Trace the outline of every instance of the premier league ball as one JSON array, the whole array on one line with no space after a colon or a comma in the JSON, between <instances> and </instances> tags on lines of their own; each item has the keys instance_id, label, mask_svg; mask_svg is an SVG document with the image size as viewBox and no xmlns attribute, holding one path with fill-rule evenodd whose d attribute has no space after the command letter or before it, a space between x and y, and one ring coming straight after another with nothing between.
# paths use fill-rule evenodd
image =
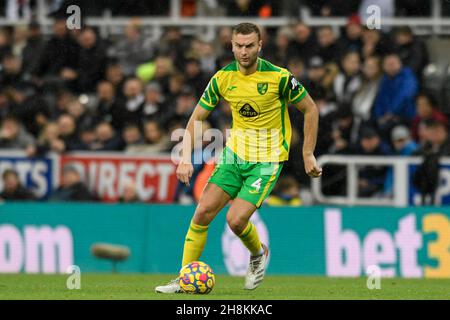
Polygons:
<instances>
[{"instance_id":1,"label":"premier league ball","mask_svg":"<svg viewBox=\"0 0 450 320\"><path fill-rule=\"evenodd\" d=\"M206 294L210 293L214 286L215 282L215 278L214 274L212 270L208 265L203 262L196 261L190 263L182 268L180 272L179 279L179 283L181 288L185 293L198 294Z\"/></svg>"}]
</instances>

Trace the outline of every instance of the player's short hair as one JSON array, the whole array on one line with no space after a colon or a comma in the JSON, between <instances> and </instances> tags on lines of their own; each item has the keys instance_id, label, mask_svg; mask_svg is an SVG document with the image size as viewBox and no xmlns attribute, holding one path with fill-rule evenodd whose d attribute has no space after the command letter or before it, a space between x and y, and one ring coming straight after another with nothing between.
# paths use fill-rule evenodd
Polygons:
<instances>
[{"instance_id":1,"label":"player's short hair","mask_svg":"<svg viewBox=\"0 0 450 320\"><path fill-rule=\"evenodd\" d=\"M252 23L241 23L233 27L233 31L232 29L233 34L240 34L247 35L252 33L256 33L258 37L258 41L261 40L261 34L260 30L258 26Z\"/></svg>"}]
</instances>

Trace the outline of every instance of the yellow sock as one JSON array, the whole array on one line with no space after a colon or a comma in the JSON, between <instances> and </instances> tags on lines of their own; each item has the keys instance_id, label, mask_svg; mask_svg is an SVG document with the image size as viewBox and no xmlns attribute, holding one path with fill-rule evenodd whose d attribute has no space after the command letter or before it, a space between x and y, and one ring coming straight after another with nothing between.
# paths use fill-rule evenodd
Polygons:
<instances>
[{"instance_id":1,"label":"yellow sock","mask_svg":"<svg viewBox=\"0 0 450 320\"><path fill-rule=\"evenodd\" d=\"M260 240L257 231L256 227L250 222L248 222L247 226L239 236L239 237L245 246L246 246L253 256L261 254L262 248Z\"/></svg>"},{"instance_id":2,"label":"yellow sock","mask_svg":"<svg viewBox=\"0 0 450 320\"><path fill-rule=\"evenodd\" d=\"M182 267L194 261L198 261L202 253L206 243L207 236L208 226L204 226L198 225L191 221L188 232L187 233L185 239L183 254L182 263Z\"/></svg>"}]
</instances>

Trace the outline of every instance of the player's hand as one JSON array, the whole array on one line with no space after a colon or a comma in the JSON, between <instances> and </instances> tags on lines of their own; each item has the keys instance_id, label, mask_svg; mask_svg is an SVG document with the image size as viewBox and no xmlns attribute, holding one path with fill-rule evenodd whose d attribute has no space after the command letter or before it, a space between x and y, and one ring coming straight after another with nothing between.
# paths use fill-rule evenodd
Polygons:
<instances>
[{"instance_id":1,"label":"player's hand","mask_svg":"<svg viewBox=\"0 0 450 320\"><path fill-rule=\"evenodd\" d=\"M315 159L314 155L304 155L304 160L305 170L307 174L311 177L315 178L321 176L322 172L322 168L321 168L317 165L316 158Z\"/></svg>"},{"instance_id":2,"label":"player's hand","mask_svg":"<svg viewBox=\"0 0 450 320\"><path fill-rule=\"evenodd\" d=\"M176 173L178 179L183 183L188 186L190 186L190 185L189 181L192 176L193 172L193 167L192 163L186 163L180 162L177 168Z\"/></svg>"}]
</instances>

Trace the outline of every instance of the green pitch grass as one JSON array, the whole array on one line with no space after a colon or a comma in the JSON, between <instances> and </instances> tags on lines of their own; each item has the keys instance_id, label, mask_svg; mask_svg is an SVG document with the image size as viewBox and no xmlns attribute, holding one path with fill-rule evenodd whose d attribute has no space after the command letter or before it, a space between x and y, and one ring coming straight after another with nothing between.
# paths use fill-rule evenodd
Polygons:
<instances>
[{"instance_id":1,"label":"green pitch grass","mask_svg":"<svg viewBox=\"0 0 450 320\"><path fill-rule=\"evenodd\" d=\"M167 295L157 294L153 291L155 286L165 283L172 278L168 275L120 274L81 274L81 290L70 290L66 288L67 275L50 275L0 274L0 299L103 299L175 299L179 300L190 299L258 299L267 300L290 299L401 299L450 299L450 279L443 280L423 279L381 279L381 290L368 290L366 284L366 278L341 279L320 277L286 276L267 276L259 289L250 292L243 290L243 278L220 275L216 275L216 286L209 295L189 295L185 294Z\"/></svg>"}]
</instances>

